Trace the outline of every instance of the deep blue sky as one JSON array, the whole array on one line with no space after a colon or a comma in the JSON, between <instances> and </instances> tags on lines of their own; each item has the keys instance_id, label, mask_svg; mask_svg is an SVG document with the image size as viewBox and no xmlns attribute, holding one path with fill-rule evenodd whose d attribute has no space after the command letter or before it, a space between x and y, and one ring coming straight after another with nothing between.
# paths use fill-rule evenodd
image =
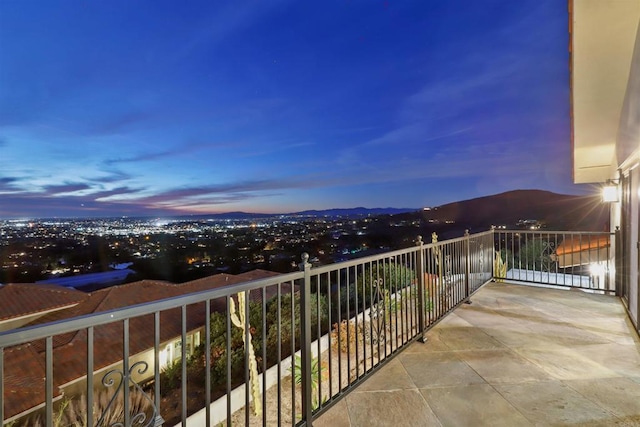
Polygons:
<instances>
[{"instance_id":1,"label":"deep blue sky","mask_svg":"<svg viewBox=\"0 0 640 427\"><path fill-rule=\"evenodd\" d=\"M349 0L317 2L292 0L218 1L59 1L1 0L0 5L0 217L151 215L236 211L280 212L337 207L426 207L515 189L538 188L563 193L583 193L589 189L571 184L567 4L557 0L478 1L466 0L393 1Z\"/></svg>"}]
</instances>

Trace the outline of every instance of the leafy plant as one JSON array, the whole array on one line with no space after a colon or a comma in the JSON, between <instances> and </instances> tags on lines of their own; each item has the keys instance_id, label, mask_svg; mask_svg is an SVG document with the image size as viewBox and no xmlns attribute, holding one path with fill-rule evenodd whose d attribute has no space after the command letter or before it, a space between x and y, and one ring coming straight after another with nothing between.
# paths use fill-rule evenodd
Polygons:
<instances>
[{"instance_id":1,"label":"leafy plant","mask_svg":"<svg viewBox=\"0 0 640 427\"><path fill-rule=\"evenodd\" d=\"M363 307L368 308L380 298L386 290L389 294L397 293L406 288L416 281L416 276L414 270L401 264L392 262L386 262L384 263L369 265L359 272L354 282L347 285L342 285L340 289L334 295L339 295L340 308L342 312L341 315L350 315L354 312L361 312ZM352 313L347 313L347 304L349 311Z\"/></svg>"},{"instance_id":2,"label":"leafy plant","mask_svg":"<svg viewBox=\"0 0 640 427\"><path fill-rule=\"evenodd\" d=\"M318 393L319 385L319 376L324 376L326 369L325 365L320 364L317 358L312 358L311 363L311 379L312 399L312 410L319 408L319 397ZM294 355L293 376L296 384L301 385L303 381L302 370L302 358L298 355Z\"/></svg>"},{"instance_id":3,"label":"leafy plant","mask_svg":"<svg viewBox=\"0 0 640 427\"><path fill-rule=\"evenodd\" d=\"M277 298L270 299L267 309L267 322L268 326L267 339L267 352L270 361L276 362L275 358L277 350L278 342L280 345L282 358L291 354L292 340L295 340L295 347L298 348L301 341L301 310L300 295L297 293L293 294L289 293L281 296L280 301L280 326L278 329L278 302ZM327 320L328 314L328 306L326 296L316 293L311 293L310 298L311 340L318 339L318 326L320 326L321 333L328 330Z\"/></svg>"},{"instance_id":4,"label":"leafy plant","mask_svg":"<svg viewBox=\"0 0 640 427\"><path fill-rule=\"evenodd\" d=\"M161 373L161 389L163 393L176 388L180 386L181 377L182 369L182 363L181 359L178 359L165 366Z\"/></svg>"},{"instance_id":5,"label":"leafy plant","mask_svg":"<svg viewBox=\"0 0 640 427\"><path fill-rule=\"evenodd\" d=\"M124 393L115 394L115 389L99 389L94 391L93 411L88 410L86 395L73 399L65 398L54 412L52 426L57 427L81 427L87 425L88 416L91 411L93 421L93 425L104 425L108 426L117 425L123 425L125 412ZM132 424L144 425L154 413L152 401L149 395L134 388L129 393L129 412L132 417ZM26 420L21 424L11 424L12 426L17 425L24 427L42 427L46 425L41 414Z\"/></svg>"}]
</instances>

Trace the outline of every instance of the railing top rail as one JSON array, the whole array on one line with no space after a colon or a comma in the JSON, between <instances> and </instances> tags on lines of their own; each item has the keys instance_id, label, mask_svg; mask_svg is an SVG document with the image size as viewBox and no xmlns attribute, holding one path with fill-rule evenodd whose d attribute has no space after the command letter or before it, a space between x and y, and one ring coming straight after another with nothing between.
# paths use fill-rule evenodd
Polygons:
<instances>
[{"instance_id":1,"label":"railing top rail","mask_svg":"<svg viewBox=\"0 0 640 427\"><path fill-rule=\"evenodd\" d=\"M155 301L139 304L98 313L89 314L69 319L65 319L42 325L36 325L15 330L0 332L0 348L7 347L53 336L111 323L129 318L133 318L151 314L220 298L242 292L295 281L304 277L303 272L293 272L272 277L223 286L214 289L201 291Z\"/></svg>"},{"instance_id":2,"label":"railing top rail","mask_svg":"<svg viewBox=\"0 0 640 427\"><path fill-rule=\"evenodd\" d=\"M466 239L472 239L485 236L485 235L489 235L493 233L493 230L489 230L483 232L475 233L454 238L440 241L437 242L438 245L445 244L449 244L456 243L462 241ZM429 243L425 243L425 247L429 247L433 245L430 241ZM429 237L430 240L430 236Z\"/></svg>"},{"instance_id":3,"label":"railing top rail","mask_svg":"<svg viewBox=\"0 0 640 427\"><path fill-rule=\"evenodd\" d=\"M346 268L377 261L379 260L391 258L404 255L418 251L418 246L386 252L383 253L341 262L315 267L312 270L312 274L321 274Z\"/></svg>"},{"instance_id":4,"label":"railing top rail","mask_svg":"<svg viewBox=\"0 0 640 427\"><path fill-rule=\"evenodd\" d=\"M496 229L495 232L498 233L508 233L531 234L544 234L567 235L598 235L596 236L608 235L612 236L616 234L610 231L574 231L552 230L538 230L504 229Z\"/></svg>"},{"instance_id":5,"label":"railing top rail","mask_svg":"<svg viewBox=\"0 0 640 427\"><path fill-rule=\"evenodd\" d=\"M413 253L420 249L419 245L407 248L385 252L380 254L372 255L332 264L315 267L312 270L312 274L321 274L372 262ZM492 234L492 230L472 234L468 236L463 236L438 242L437 244L446 244L458 242L470 238L476 238ZM430 248L434 246L434 244L430 242L426 242L423 236L424 248Z\"/></svg>"}]
</instances>

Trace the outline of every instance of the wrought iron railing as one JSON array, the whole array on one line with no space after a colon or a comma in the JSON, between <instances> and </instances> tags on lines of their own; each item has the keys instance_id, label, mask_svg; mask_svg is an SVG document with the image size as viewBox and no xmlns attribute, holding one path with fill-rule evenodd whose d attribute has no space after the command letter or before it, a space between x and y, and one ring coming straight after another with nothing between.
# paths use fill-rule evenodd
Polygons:
<instances>
[{"instance_id":1,"label":"wrought iron railing","mask_svg":"<svg viewBox=\"0 0 640 427\"><path fill-rule=\"evenodd\" d=\"M312 268L305 254L297 272L52 323L0 333L0 417L4 424L57 426L79 422L86 426L221 425L308 425L408 344L418 339L489 280L515 280L610 291L611 282L585 282L578 261L602 261L608 270L610 252L571 255L571 251L609 248L597 238L609 233L549 233L493 230L440 242L434 236L429 244L418 239L416 246L369 257ZM178 322L180 332L170 335ZM569 280L562 275L580 277Z\"/></svg>"},{"instance_id":2,"label":"wrought iron railing","mask_svg":"<svg viewBox=\"0 0 640 427\"><path fill-rule=\"evenodd\" d=\"M504 263L503 274L495 274L507 280L561 287L577 288L608 293L615 293L615 267L613 239L614 234L607 232L581 232L526 230L509 231L505 230L495 230L496 252L496 263Z\"/></svg>"}]
</instances>

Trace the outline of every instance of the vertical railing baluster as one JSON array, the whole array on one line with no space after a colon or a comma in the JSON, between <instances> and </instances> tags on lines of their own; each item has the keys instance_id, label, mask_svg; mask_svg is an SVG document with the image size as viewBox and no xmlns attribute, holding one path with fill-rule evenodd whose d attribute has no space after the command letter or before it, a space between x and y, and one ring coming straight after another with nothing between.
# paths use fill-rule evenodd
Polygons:
<instances>
[{"instance_id":1,"label":"vertical railing baluster","mask_svg":"<svg viewBox=\"0 0 640 427\"><path fill-rule=\"evenodd\" d=\"M404 345L408 339L408 329L406 328L411 322L411 314L409 310L405 310L403 304L395 304L395 313L393 309L394 305L394 301L389 298L389 323L395 325L395 336L400 336L400 342ZM395 268L395 273L393 276L393 288L389 290L389 295L393 295L397 298L404 288L406 277L406 267L402 262L398 255L392 260ZM404 323L402 327L398 328L398 310L400 310L400 320Z\"/></svg>"},{"instance_id":2,"label":"vertical railing baluster","mask_svg":"<svg viewBox=\"0 0 640 427\"><path fill-rule=\"evenodd\" d=\"M311 265L308 261L310 256L306 253L303 253L301 267L304 273L304 279L301 291L300 314L302 323L301 328L301 368L302 383L301 387L302 399L302 422L308 425L312 425L312 389L311 385L312 381L311 360L312 356L311 351L311 330L310 307L311 275Z\"/></svg>"},{"instance_id":3,"label":"vertical railing baluster","mask_svg":"<svg viewBox=\"0 0 640 427\"><path fill-rule=\"evenodd\" d=\"M125 318L123 321L123 375L122 379L123 383L124 407L124 426L130 426L130 416L129 387L130 372L129 359L130 351L129 344L130 346L129 337L129 318Z\"/></svg>"},{"instance_id":4,"label":"vertical railing baluster","mask_svg":"<svg viewBox=\"0 0 640 427\"><path fill-rule=\"evenodd\" d=\"M45 358L45 402L46 408L45 421L47 426L53 426L53 336L47 336L45 343L46 347Z\"/></svg>"},{"instance_id":5,"label":"vertical railing baluster","mask_svg":"<svg viewBox=\"0 0 640 427\"><path fill-rule=\"evenodd\" d=\"M317 336L316 334L317 352L316 361L318 365L317 378L317 382L318 386L317 389L318 407L322 402L322 376L321 339L322 335L321 330L322 325L321 318L322 313L320 309L321 283L321 277L319 273L318 275L314 276L316 279L316 316L315 320L317 323Z\"/></svg>"},{"instance_id":6,"label":"vertical railing baluster","mask_svg":"<svg viewBox=\"0 0 640 427\"><path fill-rule=\"evenodd\" d=\"M350 303L351 296L350 295L350 273L352 267L348 267L346 270L346 314L345 318L346 324L346 338L347 360L347 384L351 386L351 327L350 329L351 324L350 320L351 316Z\"/></svg>"},{"instance_id":7,"label":"vertical railing baluster","mask_svg":"<svg viewBox=\"0 0 640 427\"><path fill-rule=\"evenodd\" d=\"M154 400L156 413L154 425L157 426L161 425L164 421L161 415L160 408L161 397L160 382L160 317L160 312L156 311L154 314L154 346L155 350L154 361L154 379L155 393Z\"/></svg>"},{"instance_id":8,"label":"vertical railing baluster","mask_svg":"<svg viewBox=\"0 0 640 427\"><path fill-rule=\"evenodd\" d=\"M267 392L267 355L266 351L267 347L267 330L268 326L267 323L266 306L267 302L266 293L266 286L262 288L262 351L262 402L263 426L267 426L267 404L266 400Z\"/></svg>"},{"instance_id":9,"label":"vertical railing baluster","mask_svg":"<svg viewBox=\"0 0 640 427\"><path fill-rule=\"evenodd\" d=\"M249 292L245 292L244 319L245 324L243 326L244 335L243 339L244 343L244 360L245 374L244 378L245 400L245 404L244 408L245 412L245 425L250 426L250 397L251 393L250 389L251 385L250 380L250 368L249 349L248 344L250 340L249 305L250 305ZM238 311L240 309L240 304L239 300L240 296L238 296ZM240 312L238 312L238 318L242 319Z\"/></svg>"},{"instance_id":10,"label":"vertical railing baluster","mask_svg":"<svg viewBox=\"0 0 640 427\"><path fill-rule=\"evenodd\" d=\"M231 296L227 295L225 298L226 316L226 348L226 395L227 427L231 427L232 423L231 417L232 413L231 408L231 386L232 382L231 373L231 357L232 359L231 350L231 316L230 312Z\"/></svg>"},{"instance_id":11,"label":"vertical railing baluster","mask_svg":"<svg viewBox=\"0 0 640 427\"><path fill-rule=\"evenodd\" d=\"M328 347L328 376L329 398L333 397L332 376L332 370L333 366L332 361L332 349L331 336L332 314L332 289L331 272L327 272L327 311L328 309L327 321L328 329L327 327Z\"/></svg>"},{"instance_id":12,"label":"vertical railing baluster","mask_svg":"<svg viewBox=\"0 0 640 427\"><path fill-rule=\"evenodd\" d=\"M291 327L291 352L292 370L295 364L296 344L296 335L298 327L296 326L295 311L295 294L293 288L291 292L290 305L290 319L289 319ZM291 419L292 425L296 423L296 383L292 378L291 385ZM301 286L300 293L302 293L303 286Z\"/></svg>"},{"instance_id":13,"label":"vertical railing baluster","mask_svg":"<svg viewBox=\"0 0 640 427\"><path fill-rule=\"evenodd\" d=\"M314 276L316 279L316 316L314 320L316 321L316 344L317 346L316 361L318 364L318 398L317 403L318 401L318 408L322 402L322 340L319 338L322 338L322 313L320 310L320 290L322 281L320 274Z\"/></svg>"},{"instance_id":14,"label":"vertical railing baluster","mask_svg":"<svg viewBox=\"0 0 640 427\"><path fill-rule=\"evenodd\" d=\"M341 301L342 289L342 281L341 270L337 270L337 314L336 330L337 340L338 366L338 392L342 391L342 369L343 367L341 354L342 350L341 328L342 320L342 306Z\"/></svg>"},{"instance_id":15,"label":"vertical railing baluster","mask_svg":"<svg viewBox=\"0 0 640 427\"><path fill-rule=\"evenodd\" d=\"M0 346L0 423L4 424L4 401L5 403L4 394L4 348Z\"/></svg>"},{"instance_id":16,"label":"vertical railing baluster","mask_svg":"<svg viewBox=\"0 0 640 427\"><path fill-rule=\"evenodd\" d=\"M374 320L376 323L376 331L378 330L377 326L378 322L378 317L374 318L374 301L376 301L376 296L378 293L378 285L374 286L372 269L370 269L369 279L371 284L369 288L370 302L370 309L369 336L371 337L370 342L370 352L372 356L372 367L374 364L373 358L374 350ZM378 363L380 363L380 346L379 333L378 335L378 339L376 339L377 349ZM375 310L379 313L377 304Z\"/></svg>"},{"instance_id":17,"label":"vertical railing baluster","mask_svg":"<svg viewBox=\"0 0 640 427\"><path fill-rule=\"evenodd\" d=\"M93 388L94 356L94 326L87 327L87 383L86 387L87 399L86 415L87 427L93 427L94 419L93 411L94 407L93 403L94 399L93 391L94 387Z\"/></svg>"},{"instance_id":18,"label":"vertical railing baluster","mask_svg":"<svg viewBox=\"0 0 640 427\"><path fill-rule=\"evenodd\" d=\"M211 335L211 300L207 299L205 302L205 403L206 427L211 427Z\"/></svg>"},{"instance_id":19,"label":"vertical railing baluster","mask_svg":"<svg viewBox=\"0 0 640 427\"><path fill-rule=\"evenodd\" d=\"M424 243L422 239L422 236L418 235L416 243L418 247L417 258L418 256L417 262L418 276L417 280L418 288L418 334L422 337L418 338L421 342L425 342L424 334L426 329L425 324L425 286Z\"/></svg>"},{"instance_id":20,"label":"vertical railing baluster","mask_svg":"<svg viewBox=\"0 0 640 427\"><path fill-rule=\"evenodd\" d=\"M282 408L282 354L281 356L282 351L281 346L282 346L281 327L281 303L282 301L281 296L282 286L281 282L278 282L276 300L277 304L276 311L276 325L277 337L276 341L277 347L276 354L277 352L277 375L278 379L277 386L277 425L282 426L282 420L281 416ZM291 286L291 294L293 297L293 286Z\"/></svg>"},{"instance_id":21,"label":"vertical railing baluster","mask_svg":"<svg viewBox=\"0 0 640 427\"><path fill-rule=\"evenodd\" d=\"M359 327L358 320L360 307L359 306L358 293L359 295L358 276L358 267L356 266L355 276L354 278L355 282L354 291L354 304L355 308L354 312L355 330L355 353L356 357L355 368L356 372L355 376L357 381L360 377L359 366L360 365L359 360L360 356L359 341L360 340L359 333ZM364 268L364 264L360 264L361 270L361 276L363 282L365 277Z\"/></svg>"},{"instance_id":22,"label":"vertical railing baluster","mask_svg":"<svg viewBox=\"0 0 640 427\"><path fill-rule=\"evenodd\" d=\"M404 345L408 339L408 327L411 322L411 315L409 310L405 310L401 299L399 304L397 304L397 299L403 291L406 280L406 267L399 255L396 255L393 259L394 272L392 284L389 287L389 305L385 311L385 323L388 315L389 321L389 330L395 330L394 337L400 336L400 342ZM400 328L399 326L398 315L403 324ZM395 295L394 299L391 299L391 295ZM397 313L399 309L400 314Z\"/></svg>"},{"instance_id":23,"label":"vertical railing baluster","mask_svg":"<svg viewBox=\"0 0 640 427\"><path fill-rule=\"evenodd\" d=\"M181 389L181 397L182 401L181 414L182 426L186 426L187 410L187 375L186 344L186 326L187 320L186 305L181 305L181 360L182 364L181 369L182 376L181 381L182 386Z\"/></svg>"}]
</instances>

